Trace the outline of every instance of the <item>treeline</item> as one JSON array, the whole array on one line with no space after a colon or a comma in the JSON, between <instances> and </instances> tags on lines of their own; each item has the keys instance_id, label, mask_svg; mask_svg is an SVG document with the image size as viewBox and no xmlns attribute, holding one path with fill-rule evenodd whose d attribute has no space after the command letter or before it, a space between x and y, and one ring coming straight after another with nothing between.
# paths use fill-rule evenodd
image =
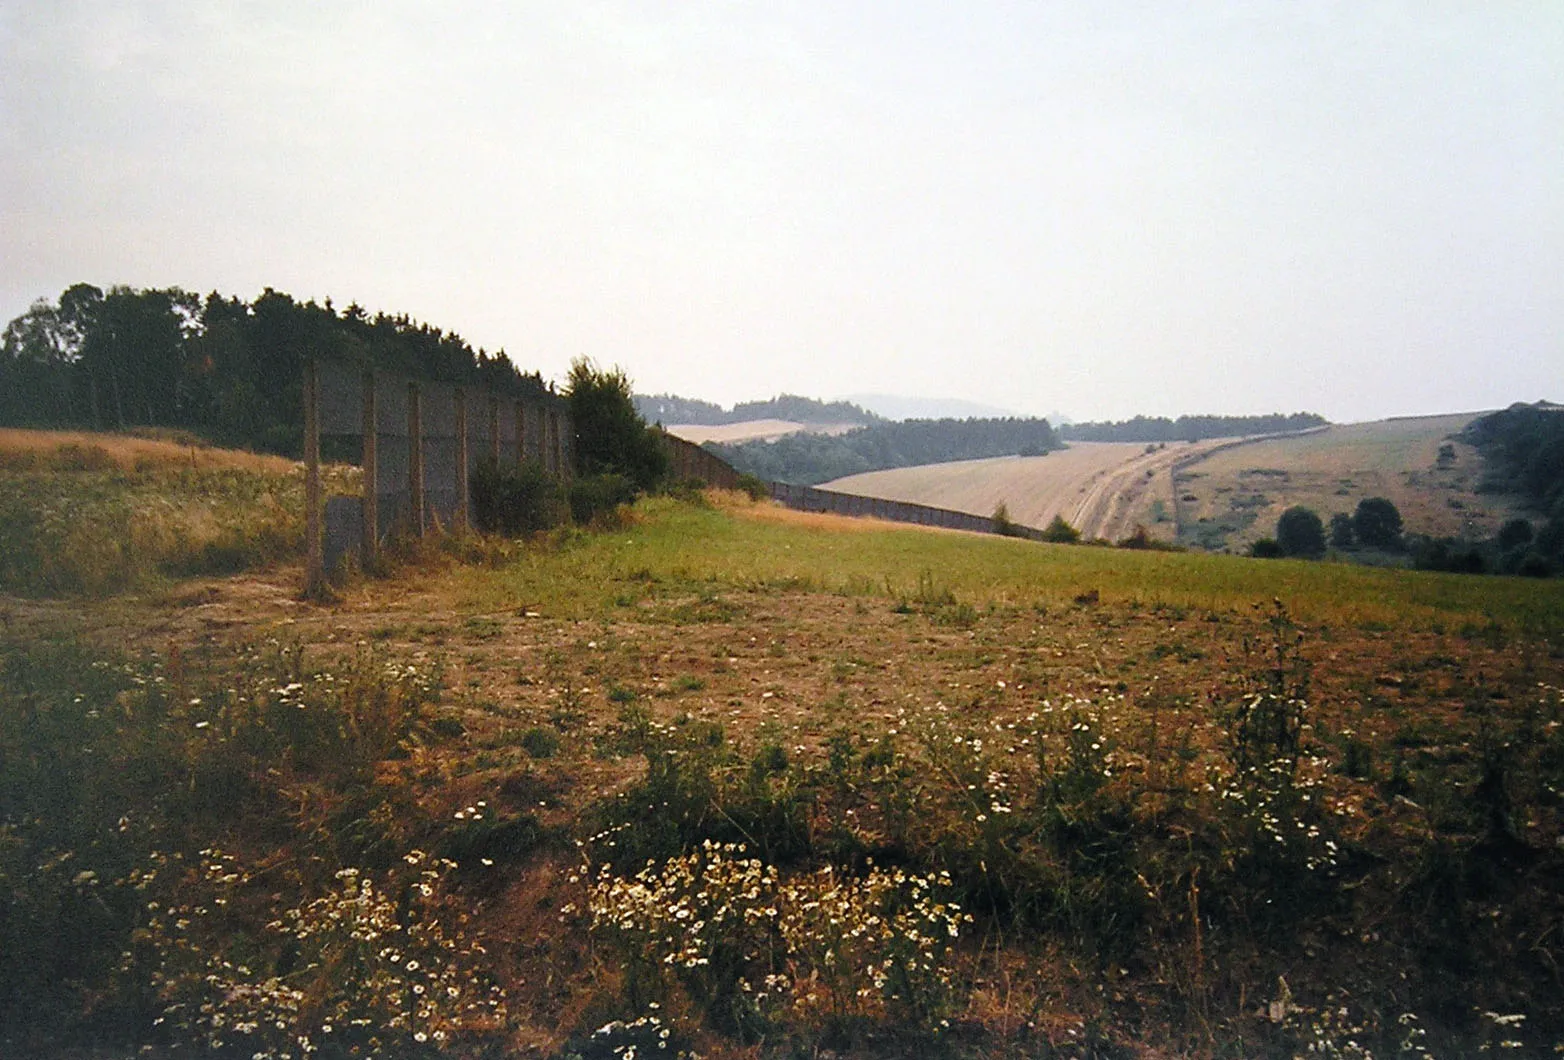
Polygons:
<instances>
[{"instance_id":1,"label":"treeline","mask_svg":"<svg viewBox=\"0 0 1564 1060\"><path fill-rule=\"evenodd\" d=\"M1326 418L1313 413L1276 414L1255 416L1222 416L1208 415L1182 416L1175 418L1137 416L1127 421L1074 423L1061 426L1060 435L1067 441L1147 442L1197 441L1213 438L1282 433L1328 425Z\"/></svg>"},{"instance_id":2,"label":"treeline","mask_svg":"<svg viewBox=\"0 0 1564 1060\"><path fill-rule=\"evenodd\" d=\"M698 425L714 426L767 419L773 419L812 424L869 424L881 421L879 417L854 404L845 401L825 402L795 395L783 394L770 400L739 403L730 410L714 403L665 394L657 395L636 395L634 399L638 411L650 423Z\"/></svg>"},{"instance_id":3,"label":"treeline","mask_svg":"<svg viewBox=\"0 0 1564 1060\"><path fill-rule=\"evenodd\" d=\"M1462 433L1461 439L1477 448L1484 458L1488 473L1485 489L1522 494L1529 507L1540 512L1562 514L1557 509L1564 496L1564 408L1544 401L1533 405L1519 403L1473 421Z\"/></svg>"},{"instance_id":4,"label":"treeline","mask_svg":"<svg viewBox=\"0 0 1564 1060\"><path fill-rule=\"evenodd\" d=\"M795 485L815 485L848 475L883 469L1010 455L1040 455L1063 447L1056 432L1045 419L1002 418L996 419L882 421L836 436L806 433L790 434L773 442L757 441L725 445L710 443L706 446L741 472Z\"/></svg>"},{"instance_id":5,"label":"treeline","mask_svg":"<svg viewBox=\"0 0 1564 1060\"><path fill-rule=\"evenodd\" d=\"M522 374L504 354L475 349L458 335L399 315L368 314L355 303L340 311L330 303L300 302L269 287L251 303L214 293L203 296L176 288L144 290L75 284L54 302L42 298L6 326L0 348L0 425L121 430L149 426L189 430L220 444L296 456L302 447L302 373L308 356L342 357L385 371L438 382L471 384L529 399L548 391L538 373Z\"/></svg>"},{"instance_id":6,"label":"treeline","mask_svg":"<svg viewBox=\"0 0 1564 1060\"><path fill-rule=\"evenodd\" d=\"M1506 525L1508 540L1504 543L1510 551L1520 550L1528 557L1547 564L1554 571L1564 566L1564 407L1547 402L1530 405L1519 403L1471 422L1463 432L1460 439L1476 447L1484 460L1487 475L1479 488L1484 491L1520 494L1540 525L1534 528L1531 520L1520 519Z\"/></svg>"}]
</instances>

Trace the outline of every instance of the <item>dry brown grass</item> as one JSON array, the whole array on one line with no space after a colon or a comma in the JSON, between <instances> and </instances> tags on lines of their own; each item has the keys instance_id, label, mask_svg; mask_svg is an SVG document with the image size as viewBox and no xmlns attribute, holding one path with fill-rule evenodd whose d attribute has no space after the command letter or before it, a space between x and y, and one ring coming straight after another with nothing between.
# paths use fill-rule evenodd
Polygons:
<instances>
[{"instance_id":1,"label":"dry brown grass","mask_svg":"<svg viewBox=\"0 0 1564 1060\"><path fill-rule=\"evenodd\" d=\"M92 432L0 428L0 468L12 470L150 469L178 467L200 470L236 469L271 474L286 474L298 465L281 457L153 438Z\"/></svg>"},{"instance_id":2,"label":"dry brown grass","mask_svg":"<svg viewBox=\"0 0 1564 1060\"><path fill-rule=\"evenodd\" d=\"M1228 547L1239 548L1273 532L1281 513L1295 504L1310 507L1327 522L1334 513L1352 513L1361 499L1385 496L1398 507L1408 532L1475 539L1490 536L1515 512L1506 497L1476 492L1481 476L1481 459L1472 447L1452 441L1457 458L1445 468L1438 465L1439 447L1477 415L1464 414L1336 425L1314 434L1265 440L1222 450L1185 468L1178 485L1181 498L1180 523L1186 533L1203 520L1213 525L1241 510L1255 515L1252 524L1227 536Z\"/></svg>"},{"instance_id":3,"label":"dry brown grass","mask_svg":"<svg viewBox=\"0 0 1564 1060\"><path fill-rule=\"evenodd\" d=\"M1171 468L1174 463L1221 443L1176 443L1148 452L1146 444L1077 442L1067 449L1039 457L1007 457L955 462L866 473L835 480L824 487L842 492L929 505L988 517L1003 502L1014 522L1041 529L1059 515L1089 538L1119 539L1143 524L1154 537L1173 538Z\"/></svg>"},{"instance_id":4,"label":"dry brown grass","mask_svg":"<svg viewBox=\"0 0 1564 1060\"><path fill-rule=\"evenodd\" d=\"M870 517L859 517L820 512L807 512L790 509L770 501L754 501L741 492L712 490L707 493L718 508L743 519L755 522L838 533L882 532L888 530L966 534L971 532L940 527L913 525Z\"/></svg>"}]
</instances>

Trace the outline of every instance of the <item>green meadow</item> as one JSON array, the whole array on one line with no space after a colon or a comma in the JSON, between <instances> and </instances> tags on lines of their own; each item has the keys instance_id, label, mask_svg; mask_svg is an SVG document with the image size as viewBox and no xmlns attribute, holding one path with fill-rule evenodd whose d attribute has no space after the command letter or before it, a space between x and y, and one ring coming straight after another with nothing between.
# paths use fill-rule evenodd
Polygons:
<instances>
[{"instance_id":1,"label":"green meadow","mask_svg":"<svg viewBox=\"0 0 1564 1060\"><path fill-rule=\"evenodd\" d=\"M639 507L632 526L600 534L566 533L555 547L526 552L502 573L470 573L463 582L475 605L513 595L536 599L559 611L583 616L654 579L744 587L789 586L841 593L915 594L927 579L974 606L1063 605L1090 591L1114 603L1226 610L1280 598L1297 617L1310 621L1420 629L1494 623L1519 631L1555 635L1564 625L1564 582L1375 569L1360 565L1042 544L984 535L937 533L880 523L779 517L736 506L702 507L655 499Z\"/></svg>"}]
</instances>

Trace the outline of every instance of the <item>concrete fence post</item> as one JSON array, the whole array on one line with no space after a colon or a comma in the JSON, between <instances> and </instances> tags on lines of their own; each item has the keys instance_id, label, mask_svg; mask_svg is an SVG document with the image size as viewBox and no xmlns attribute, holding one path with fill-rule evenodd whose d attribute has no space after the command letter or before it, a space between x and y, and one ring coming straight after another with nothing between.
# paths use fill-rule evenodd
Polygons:
<instances>
[{"instance_id":1,"label":"concrete fence post","mask_svg":"<svg viewBox=\"0 0 1564 1060\"><path fill-rule=\"evenodd\" d=\"M306 578L305 595L313 600L321 597L325 590L323 526L323 500L320 467L319 387L316 362L312 358L305 363L303 388L304 420L304 458L306 473Z\"/></svg>"},{"instance_id":2,"label":"concrete fence post","mask_svg":"<svg viewBox=\"0 0 1564 1060\"><path fill-rule=\"evenodd\" d=\"M500 459L500 409L498 397L491 392L489 396L489 455L493 462L497 465Z\"/></svg>"},{"instance_id":3,"label":"concrete fence post","mask_svg":"<svg viewBox=\"0 0 1564 1060\"><path fill-rule=\"evenodd\" d=\"M455 465L455 488L456 494L453 512L455 529L459 533L465 533L470 529L469 508L469 446L466 395L463 387L456 387L453 392L456 440Z\"/></svg>"},{"instance_id":4,"label":"concrete fence post","mask_svg":"<svg viewBox=\"0 0 1564 1060\"><path fill-rule=\"evenodd\" d=\"M378 559L379 534L378 457L378 409L375 373L371 370L363 372L362 385L362 554L364 567L373 566Z\"/></svg>"},{"instance_id":5,"label":"concrete fence post","mask_svg":"<svg viewBox=\"0 0 1564 1060\"><path fill-rule=\"evenodd\" d=\"M417 382L409 382L408 387L409 483L408 483L413 532L420 538L426 534L426 518L424 493L423 442L421 427L421 396Z\"/></svg>"}]
</instances>

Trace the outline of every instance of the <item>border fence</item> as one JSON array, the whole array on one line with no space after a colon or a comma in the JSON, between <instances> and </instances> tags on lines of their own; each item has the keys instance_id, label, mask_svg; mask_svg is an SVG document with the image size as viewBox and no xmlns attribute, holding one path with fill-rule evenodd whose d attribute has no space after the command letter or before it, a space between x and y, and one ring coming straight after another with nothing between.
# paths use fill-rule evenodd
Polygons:
<instances>
[{"instance_id":1,"label":"border fence","mask_svg":"<svg viewBox=\"0 0 1564 1060\"><path fill-rule=\"evenodd\" d=\"M906 502L836 492L813 487L774 482L769 484L773 498L787 507L805 512L822 512L854 517L867 517L904 523L983 533L998 533L994 519L970 513ZM1032 540L1043 540L1042 532L1032 527L1011 525L1011 535Z\"/></svg>"},{"instance_id":2,"label":"border fence","mask_svg":"<svg viewBox=\"0 0 1564 1060\"><path fill-rule=\"evenodd\" d=\"M527 398L477 387L423 381L342 361L318 360L306 364L304 393L306 487L307 595L322 593L327 575L351 555L362 565L371 564L390 535L423 536L433 528L470 529L470 475L481 459L518 463L534 461L561 480L570 477L575 457L575 435L565 399L551 392ZM983 533L999 532L992 517L917 504L774 482L768 484L772 498L788 508ZM740 488L740 472L704 448L664 433L674 475L724 489ZM361 461L363 484L361 496L323 499L319 469L324 441L335 458ZM1011 535L1041 541L1041 530L1012 524Z\"/></svg>"},{"instance_id":3,"label":"border fence","mask_svg":"<svg viewBox=\"0 0 1564 1060\"><path fill-rule=\"evenodd\" d=\"M574 432L564 399L552 393L525 398L484 388L418 380L341 361L319 360L307 364L304 384L307 532L308 546L307 593L320 592L326 575L351 554L362 564L372 562L390 535L422 536L434 527L470 528L470 478L479 461L488 458L498 463L534 461L556 477L569 478L574 462ZM364 474L361 497L339 497L322 504L318 477L323 439L335 456L358 457Z\"/></svg>"}]
</instances>

